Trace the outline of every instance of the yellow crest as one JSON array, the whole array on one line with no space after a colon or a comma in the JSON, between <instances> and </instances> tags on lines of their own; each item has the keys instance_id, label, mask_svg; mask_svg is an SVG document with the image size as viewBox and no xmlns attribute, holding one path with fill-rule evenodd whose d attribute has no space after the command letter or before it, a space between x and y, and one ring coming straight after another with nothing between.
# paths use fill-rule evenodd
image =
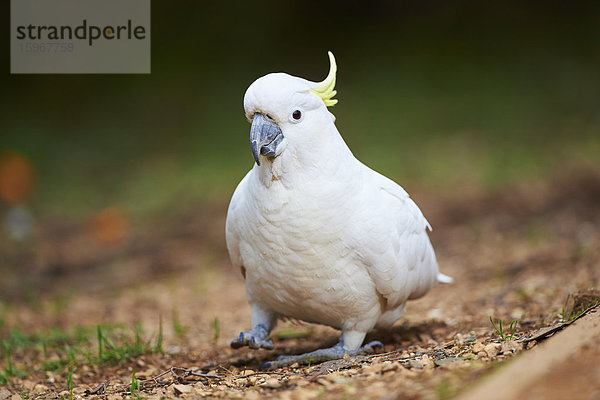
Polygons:
<instances>
[{"instance_id":1,"label":"yellow crest","mask_svg":"<svg viewBox=\"0 0 600 400\"><path fill-rule=\"evenodd\" d=\"M331 99L338 93L334 89L336 81L336 77L337 67L335 59L333 54L330 50L328 53L330 62L330 69L328 74L324 81L318 83L316 87L310 91L318 96L322 99L324 103L327 107L335 105L339 101L336 99Z\"/></svg>"}]
</instances>

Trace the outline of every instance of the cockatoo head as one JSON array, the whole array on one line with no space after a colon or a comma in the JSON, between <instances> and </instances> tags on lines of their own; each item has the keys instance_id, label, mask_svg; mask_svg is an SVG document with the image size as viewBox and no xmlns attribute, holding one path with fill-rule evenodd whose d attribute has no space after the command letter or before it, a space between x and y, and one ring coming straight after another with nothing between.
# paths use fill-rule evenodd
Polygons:
<instances>
[{"instance_id":1,"label":"cockatoo head","mask_svg":"<svg viewBox=\"0 0 600 400\"><path fill-rule=\"evenodd\" d=\"M250 139L252 152L257 165L260 165L260 155L270 158L278 157L285 151L306 151L317 146L326 139L325 128L329 125L333 125L335 118L326 108L335 104L337 100L331 98L337 93L334 89L337 69L334 56L329 51L330 67L329 74L323 82L317 83L283 73L272 73L264 76L253 82L247 90L244 97L244 107L246 116L251 123Z\"/></svg>"}]
</instances>

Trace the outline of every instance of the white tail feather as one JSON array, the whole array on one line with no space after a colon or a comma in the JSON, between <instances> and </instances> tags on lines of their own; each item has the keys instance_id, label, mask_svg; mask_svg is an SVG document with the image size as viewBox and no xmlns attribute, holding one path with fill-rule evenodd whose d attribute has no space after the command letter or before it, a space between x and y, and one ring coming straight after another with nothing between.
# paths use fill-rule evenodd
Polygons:
<instances>
[{"instance_id":1,"label":"white tail feather","mask_svg":"<svg viewBox=\"0 0 600 400\"><path fill-rule=\"evenodd\" d=\"M442 273L438 273L437 278L438 282L443 283L448 283L448 284L453 282L453 278Z\"/></svg>"}]
</instances>

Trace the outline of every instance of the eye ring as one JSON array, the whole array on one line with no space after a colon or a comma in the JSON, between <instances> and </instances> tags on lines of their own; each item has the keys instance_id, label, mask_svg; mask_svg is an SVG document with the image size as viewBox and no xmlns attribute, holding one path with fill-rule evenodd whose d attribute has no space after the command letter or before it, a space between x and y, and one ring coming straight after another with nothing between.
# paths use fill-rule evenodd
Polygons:
<instances>
[{"instance_id":1,"label":"eye ring","mask_svg":"<svg viewBox=\"0 0 600 400\"><path fill-rule=\"evenodd\" d=\"M295 123L296 123L300 122L303 118L304 117L303 112L301 109L296 108L290 115L290 120Z\"/></svg>"}]
</instances>

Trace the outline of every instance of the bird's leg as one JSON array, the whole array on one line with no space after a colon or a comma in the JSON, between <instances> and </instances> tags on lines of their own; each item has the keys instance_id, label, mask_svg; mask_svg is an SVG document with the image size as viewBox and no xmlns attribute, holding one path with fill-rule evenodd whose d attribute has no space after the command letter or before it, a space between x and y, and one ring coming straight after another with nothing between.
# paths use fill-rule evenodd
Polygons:
<instances>
[{"instance_id":1,"label":"bird's leg","mask_svg":"<svg viewBox=\"0 0 600 400\"><path fill-rule=\"evenodd\" d=\"M267 338L273 327L275 322L275 318L273 314L263 309L259 306L252 304L251 306L252 322L252 330L239 333L239 336L233 339L230 344L232 348L236 349L245 346L255 349L263 348L270 350L274 348L273 341Z\"/></svg>"},{"instance_id":2,"label":"bird's leg","mask_svg":"<svg viewBox=\"0 0 600 400\"><path fill-rule=\"evenodd\" d=\"M363 346L360 346L366 333L357 332L344 332L341 337L339 342L333 347L322 349L296 356L280 356L274 361L264 363L260 368L262 370L270 370L287 366L297 363L299 364L318 363L331 360L341 359L347 354L351 356L362 354L370 354L374 353L376 347L383 347L382 343L378 341L373 341Z\"/></svg>"}]
</instances>

